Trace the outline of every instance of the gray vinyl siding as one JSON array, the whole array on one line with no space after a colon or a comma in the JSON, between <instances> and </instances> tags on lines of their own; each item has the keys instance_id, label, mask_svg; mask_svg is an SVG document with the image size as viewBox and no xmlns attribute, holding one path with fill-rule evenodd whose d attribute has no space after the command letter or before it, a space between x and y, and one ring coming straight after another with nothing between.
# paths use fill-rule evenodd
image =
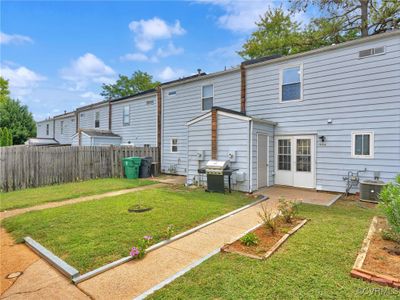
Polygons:
<instances>
[{"instance_id":1,"label":"gray vinyl siding","mask_svg":"<svg viewBox=\"0 0 400 300\"><path fill-rule=\"evenodd\" d=\"M103 106L83 111L79 111L79 128L82 129L89 129L108 130L109 128L109 107L108 103L104 105ZM95 116L96 112L100 112L100 127L96 128L95 127Z\"/></svg>"},{"instance_id":2,"label":"gray vinyl siding","mask_svg":"<svg viewBox=\"0 0 400 300\"><path fill-rule=\"evenodd\" d=\"M206 78L192 82L182 83L176 86L170 87L163 89L162 145L162 161L161 168L163 172L170 173L168 170L176 166L176 173L180 175L186 175L187 171L187 140L188 136L186 123L203 113L201 105L201 101L202 85L214 84L214 98L213 105L231 109L236 111L240 110L240 75L239 71L234 71L211 78ZM171 153L170 149L171 138L178 138L178 153ZM175 95L167 95L171 91L176 91Z\"/></svg>"},{"instance_id":3,"label":"gray vinyl siding","mask_svg":"<svg viewBox=\"0 0 400 300\"><path fill-rule=\"evenodd\" d=\"M75 116L69 116L71 117L67 117L61 118L63 117L57 118L55 120L55 139L61 144L71 144L72 142L72 137L76 132L76 120ZM61 121L64 121L63 134L61 134Z\"/></svg>"},{"instance_id":4,"label":"gray vinyl siding","mask_svg":"<svg viewBox=\"0 0 400 300\"><path fill-rule=\"evenodd\" d=\"M326 145L322 145L316 140L316 189L344 192L346 183L341 179L350 171L362 170L366 168L367 172L362 174L362 178L373 178L373 171L380 171L382 180L391 181L400 170L400 40L397 35L376 41L367 41L361 44L310 55L283 62L251 67L247 71L247 111L249 115L277 122L275 135L286 133L315 133L326 138ZM280 69L287 65L294 65L303 63L303 102L279 103L279 79ZM375 136L374 159L351 158L351 133L355 131L373 131ZM385 45L385 54L358 59L358 51ZM332 124L328 124L328 119L332 119Z\"/></svg>"},{"instance_id":5,"label":"gray vinyl siding","mask_svg":"<svg viewBox=\"0 0 400 300\"><path fill-rule=\"evenodd\" d=\"M236 172L241 172L245 173L245 181L241 182L236 182L234 174L233 179L233 190L249 191L250 181L250 164L249 160L250 140L250 120L242 120L232 117L225 116L218 114L217 129L217 160L229 160L228 153L232 151L236 151L236 160L231 163L231 168L239 170Z\"/></svg>"},{"instance_id":6,"label":"gray vinyl siding","mask_svg":"<svg viewBox=\"0 0 400 300\"><path fill-rule=\"evenodd\" d=\"M141 98L112 103L112 132L121 136L123 144L133 144L136 146L142 146L147 143L151 146L157 146L157 103L156 94L151 94L151 95ZM130 108L130 125L123 125L123 110L128 104Z\"/></svg>"},{"instance_id":7,"label":"gray vinyl siding","mask_svg":"<svg viewBox=\"0 0 400 300\"><path fill-rule=\"evenodd\" d=\"M120 145L121 143L121 138L117 137L111 137L113 138L107 137L91 137L92 142L92 146L101 146L116 145Z\"/></svg>"},{"instance_id":8,"label":"gray vinyl siding","mask_svg":"<svg viewBox=\"0 0 400 300\"><path fill-rule=\"evenodd\" d=\"M197 171L200 167L205 167L207 161L211 159L211 117L208 117L193 124L188 127L188 165L187 184L199 184L206 185L206 175L199 175ZM204 157L202 161L198 161L196 157L199 151L204 151Z\"/></svg>"},{"instance_id":9,"label":"gray vinyl siding","mask_svg":"<svg viewBox=\"0 0 400 300\"><path fill-rule=\"evenodd\" d=\"M257 135L260 134L266 134L269 138L268 161L268 187L274 184L273 178L274 170L274 126L261 122L257 121L253 121L252 138L252 190L254 191L258 189L257 184L257 178L258 174L257 165L258 164L257 157L257 148L258 150Z\"/></svg>"},{"instance_id":10,"label":"gray vinyl siding","mask_svg":"<svg viewBox=\"0 0 400 300\"><path fill-rule=\"evenodd\" d=\"M39 138L53 138L53 120L47 120L45 121L38 122L36 123L37 131L37 135L35 135ZM49 133L47 136L46 132L46 128L48 124L49 126Z\"/></svg>"},{"instance_id":11,"label":"gray vinyl siding","mask_svg":"<svg viewBox=\"0 0 400 300\"><path fill-rule=\"evenodd\" d=\"M81 146L92 146L91 141L91 137L84 133L81 133ZM79 146L79 135L77 134L73 136L72 141L72 146Z\"/></svg>"}]
</instances>

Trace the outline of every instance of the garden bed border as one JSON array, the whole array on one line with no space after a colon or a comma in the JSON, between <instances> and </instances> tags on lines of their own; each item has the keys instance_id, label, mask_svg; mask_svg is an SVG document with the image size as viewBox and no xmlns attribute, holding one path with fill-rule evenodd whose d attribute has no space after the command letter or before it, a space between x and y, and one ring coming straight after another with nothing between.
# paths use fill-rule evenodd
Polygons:
<instances>
[{"instance_id":1,"label":"garden bed border","mask_svg":"<svg viewBox=\"0 0 400 300\"><path fill-rule=\"evenodd\" d=\"M400 279L390 276L381 274L374 272L368 271L362 268L364 262L368 251L371 240L376 231L376 226L378 222L378 218L376 215L372 220L367 235L364 240L361 248L352 269L350 273L351 277L361 279L365 281L372 282L385 286L387 286L395 288L400 289Z\"/></svg>"},{"instance_id":2,"label":"garden bed border","mask_svg":"<svg viewBox=\"0 0 400 300\"><path fill-rule=\"evenodd\" d=\"M260 256L239 251L233 250L229 250L228 247L229 246L241 238L248 233L261 227L264 224L259 224L251 229L247 231L242 235L229 243L225 244L222 248L221 246L221 252L231 253L235 253L244 256L255 259L262 260L269 258L272 254L276 252L285 241L292 235L296 232L308 222L308 219L305 219L302 221L279 239L263 256ZM277 213L276 213L274 217L275 217L279 214Z\"/></svg>"}]
</instances>

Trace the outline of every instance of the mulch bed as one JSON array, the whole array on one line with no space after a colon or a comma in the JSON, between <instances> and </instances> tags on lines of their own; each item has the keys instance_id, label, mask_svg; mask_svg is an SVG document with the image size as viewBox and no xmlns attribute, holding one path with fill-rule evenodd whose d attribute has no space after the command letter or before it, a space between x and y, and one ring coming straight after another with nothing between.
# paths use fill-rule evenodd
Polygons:
<instances>
[{"instance_id":1,"label":"mulch bed","mask_svg":"<svg viewBox=\"0 0 400 300\"><path fill-rule=\"evenodd\" d=\"M400 244L393 241L383 239L381 233L389 227L385 218L375 218L375 225L369 240L369 244L366 249L361 251L366 251L365 259L357 265L356 263L351 273L351 276L368 281L377 283L381 285L394 287L400 289Z\"/></svg>"},{"instance_id":2,"label":"mulch bed","mask_svg":"<svg viewBox=\"0 0 400 300\"><path fill-rule=\"evenodd\" d=\"M277 231L273 234L263 226L261 226L251 232L257 236L259 240L257 245L247 246L241 243L240 239L226 245L221 248L221 251L224 252L236 253L242 255L252 258L259 259L264 259L268 257L279 248L280 245L292 234L305 224L306 220L297 218L295 218L292 223L285 223L282 219L278 220L278 227Z\"/></svg>"}]
</instances>

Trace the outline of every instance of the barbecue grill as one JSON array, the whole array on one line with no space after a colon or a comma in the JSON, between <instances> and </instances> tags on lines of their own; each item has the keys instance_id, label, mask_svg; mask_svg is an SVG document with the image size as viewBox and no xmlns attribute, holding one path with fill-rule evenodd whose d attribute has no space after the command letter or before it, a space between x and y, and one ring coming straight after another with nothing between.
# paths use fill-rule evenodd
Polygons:
<instances>
[{"instance_id":1,"label":"barbecue grill","mask_svg":"<svg viewBox=\"0 0 400 300\"><path fill-rule=\"evenodd\" d=\"M207 174L207 191L212 192L218 192L225 193L224 185L225 187L224 181L225 183L224 177L228 175L228 189L231 193L231 174L239 169L231 169L229 160L224 161L216 160L211 160L207 162L206 167L198 170L198 174Z\"/></svg>"}]
</instances>

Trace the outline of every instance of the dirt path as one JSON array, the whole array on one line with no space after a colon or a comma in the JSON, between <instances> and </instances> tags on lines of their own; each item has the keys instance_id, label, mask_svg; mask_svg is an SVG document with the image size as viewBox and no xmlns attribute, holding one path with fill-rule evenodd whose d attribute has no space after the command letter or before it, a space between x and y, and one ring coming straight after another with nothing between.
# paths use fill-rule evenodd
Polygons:
<instances>
[{"instance_id":1,"label":"dirt path","mask_svg":"<svg viewBox=\"0 0 400 300\"><path fill-rule=\"evenodd\" d=\"M139 187L128 189L119 190L96 195L87 196L76 198L55 202L51 202L44 204L31 207L23 208L0 212L0 220L10 217L18 215L31 211L36 211L41 210L58 207L71 204L94 200L97 200L109 197L121 195L133 192L139 191L166 186L166 184L162 183L155 184Z\"/></svg>"}]
</instances>

